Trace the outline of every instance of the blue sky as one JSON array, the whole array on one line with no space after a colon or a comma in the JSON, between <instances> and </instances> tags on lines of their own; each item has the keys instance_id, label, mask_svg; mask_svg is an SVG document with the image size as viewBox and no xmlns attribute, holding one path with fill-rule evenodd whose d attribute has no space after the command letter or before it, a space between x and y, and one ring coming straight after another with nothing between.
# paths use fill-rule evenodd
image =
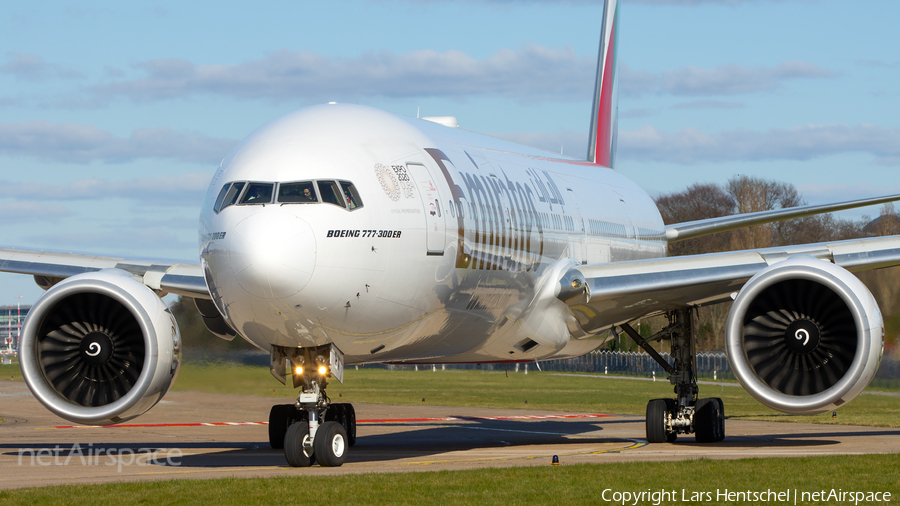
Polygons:
<instances>
[{"instance_id":1,"label":"blue sky","mask_svg":"<svg viewBox=\"0 0 900 506\"><path fill-rule=\"evenodd\" d=\"M23 2L6 5L0 14L0 238L1 245L196 260L198 206L215 166L240 139L268 121L297 108L329 101L362 103L406 115L454 115L465 128L580 156L585 150L601 15L598 1L369 1L337 2ZM620 123L618 169L654 194L679 190L694 182L722 182L739 173L796 183L809 204L900 192L900 38L893 24L900 18L900 3L891 1L771 0L623 0L620 10ZM42 293L27 276L0 275L0 304L14 304L17 294L28 304Z\"/></svg>"}]
</instances>

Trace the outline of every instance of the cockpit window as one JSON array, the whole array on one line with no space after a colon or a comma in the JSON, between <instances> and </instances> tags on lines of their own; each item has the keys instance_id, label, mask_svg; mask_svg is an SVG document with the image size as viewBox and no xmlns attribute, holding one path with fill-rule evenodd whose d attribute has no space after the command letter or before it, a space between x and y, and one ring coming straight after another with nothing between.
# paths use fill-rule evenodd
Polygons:
<instances>
[{"instance_id":1,"label":"cockpit window","mask_svg":"<svg viewBox=\"0 0 900 506\"><path fill-rule=\"evenodd\" d=\"M317 203L318 199L316 195L314 184L310 181L304 181L292 183L280 183L278 193L278 203Z\"/></svg>"},{"instance_id":2,"label":"cockpit window","mask_svg":"<svg viewBox=\"0 0 900 506\"><path fill-rule=\"evenodd\" d=\"M307 180L281 183L251 182L236 182L226 183L221 189L215 201L214 210L217 213L234 204L245 205L265 205L273 202L273 197L277 197L276 202L280 204L302 204L329 203L346 209L353 210L363 207L361 198L354 184L348 181L322 180Z\"/></svg>"},{"instance_id":3,"label":"cockpit window","mask_svg":"<svg viewBox=\"0 0 900 506\"><path fill-rule=\"evenodd\" d=\"M338 185L333 181L317 181L319 193L323 202L345 207L344 203L344 199Z\"/></svg>"},{"instance_id":4,"label":"cockpit window","mask_svg":"<svg viewBox=\"0 0 900 506\"><path fill-rule=\"evenodd\" d=\"M217 214L221 210L222 204L224 200L231 185L231 183L226 183L222 188L215 202L214 210Z\"/></svg>"},{"instance_id":5,"label":"cockpit window","mask_svg":"<svg viewBox=\"0 0 900 506\"><path fill-rule=\"evenodd\" d=\"M272 200L274 183L249 183L247 189L242 197L240 201L240 205L248 205L269 204Z\"/></svg>"},{"instance_id":6,"label":"cockpit window","mask_svg":"<svg viewBox=\"0 0 900 506\"><path fill-rule=\"evenodd\" d=\"M231 184L224 196L220 195L222 198L223 196L221 204L215 211L218 212L227 207L231 205L235 204L242 189L244 188L245 184L244 182L236 182Z\"/></svg>"},{"instance_id":7,"label":"cockpit window","mask_svg":"<svg viewBox=\"0 0 900 506\"><path fill-rule=\"evenodd\" d=\"M340 181L340 185L343 190L346 199L347 205L350 210L353 210L362 206L363 205L358 193L355 187L352 183L345 181Z\"/></svg>"}]
</instances>

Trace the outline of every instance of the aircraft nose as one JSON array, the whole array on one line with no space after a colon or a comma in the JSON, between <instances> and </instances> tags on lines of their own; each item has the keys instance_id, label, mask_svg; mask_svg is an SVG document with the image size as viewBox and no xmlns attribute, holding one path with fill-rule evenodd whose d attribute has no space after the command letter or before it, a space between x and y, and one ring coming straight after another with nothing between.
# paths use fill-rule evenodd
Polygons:
<instances>
[{"instance_id":1,"label":"aircraft nose","mask_svg":"<svg viewBox=\"0 0 900 506\"><path fill-rule=\"evenodd\" d=\"M230 251L230 258L236 281L245 291L254 296L267 299L289 297L300 291L309 281L314 271L316 260L316 245L312 229L307 222L288 213L276 212L263 211L248 217L241 221L235 226Z\"/></svg>"}]
</instances>

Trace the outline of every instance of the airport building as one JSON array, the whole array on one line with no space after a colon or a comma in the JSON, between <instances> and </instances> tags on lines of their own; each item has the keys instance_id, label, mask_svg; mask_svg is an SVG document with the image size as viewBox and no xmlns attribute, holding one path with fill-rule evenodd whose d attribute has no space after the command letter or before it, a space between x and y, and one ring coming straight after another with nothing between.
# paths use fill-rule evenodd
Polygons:
<instances>
[{"instance_id":1,"label":"airport building","mask_svg":"<svg viewBox=\"0 0 900 506\"><path fill-rule=\"evenodd\" d=\"M19 306L13 305L11 306L0 306L0 353L14 353L18 344L18 340L19 332L26 316L32 305L25 305Z\"/></svg>"}]
</instances>

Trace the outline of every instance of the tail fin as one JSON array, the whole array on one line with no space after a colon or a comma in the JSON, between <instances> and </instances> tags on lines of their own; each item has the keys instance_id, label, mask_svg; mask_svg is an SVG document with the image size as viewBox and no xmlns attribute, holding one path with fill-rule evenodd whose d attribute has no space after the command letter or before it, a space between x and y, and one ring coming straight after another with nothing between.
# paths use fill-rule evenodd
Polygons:
<instances>
[{"instance_id":1,"label":"tail fin","mask_svg":"<svg viewBox=\"0 0 900 506\"><path fill-rule=\"evenodd\" d=\"M593 104L587 161L614 168L616 153L618 107L617 102L617 55L618 5L617 0L605 0Z\"/></svg>"}]
</instances>

